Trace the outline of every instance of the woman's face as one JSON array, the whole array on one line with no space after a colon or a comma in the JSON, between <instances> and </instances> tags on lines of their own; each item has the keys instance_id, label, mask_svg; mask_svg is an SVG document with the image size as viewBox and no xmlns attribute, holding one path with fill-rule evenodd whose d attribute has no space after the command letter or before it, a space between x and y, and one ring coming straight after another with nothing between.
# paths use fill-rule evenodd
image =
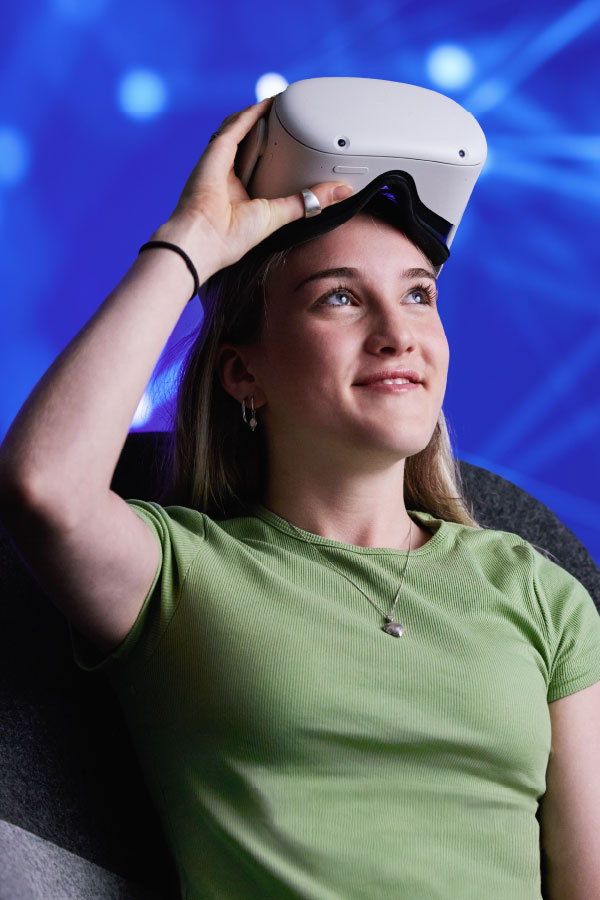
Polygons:
<instances>
[{"instance_id":1,"label":"woman's face","mask_svg":"<svg viewBox=\"0 0 600 900\"><path fill-rule=\"evenodd\" d=\"M431 438L444 397L449 357L448 345L436 304L435 276L430 262L415 245L393 227L361 213L334 230L292 251L284 265L272 273L267 282L267 320L259 343L249 350L248 367L256 381L256 402L272 448L287 447L312 453L321 451L348 459L357 455L397 460L422 450Z\"/></svg>"}]
</instances>

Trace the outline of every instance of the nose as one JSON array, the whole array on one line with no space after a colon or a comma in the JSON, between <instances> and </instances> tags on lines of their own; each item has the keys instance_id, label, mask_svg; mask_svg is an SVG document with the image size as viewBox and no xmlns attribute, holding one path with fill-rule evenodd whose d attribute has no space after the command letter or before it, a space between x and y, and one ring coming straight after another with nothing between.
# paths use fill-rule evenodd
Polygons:
<instances>
[{"instance_id":1,"label":"nose","mask_svg":"<svg viewBox=\"0 0 600 900\"><path fill-rule=\"evenodd\" d=\"M402 308L387 312L380 311L370 324L370 329L365 341L365 348L367 352L374 355L397 356L413 351L415 347L415 335L407 316L403 314Z\"/></svg>"}]
</instances>

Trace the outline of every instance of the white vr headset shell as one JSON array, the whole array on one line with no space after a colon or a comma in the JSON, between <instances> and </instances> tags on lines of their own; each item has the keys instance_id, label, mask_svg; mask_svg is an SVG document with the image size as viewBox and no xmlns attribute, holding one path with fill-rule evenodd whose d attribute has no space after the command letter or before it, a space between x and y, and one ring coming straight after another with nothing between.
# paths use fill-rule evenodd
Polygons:
<instances>
[{"instance_id":1,"label":"white vr headset shell","mask_svg":"<svg viewBox=\"0 0 600 900\"><path fill-rule=\"evenodd\" d=\"M350 218L374 195L381 192L395 203L416 229L410 236L426 249L435 264L444 262L476 181L485 161L487 148L484 134L476 119L456 102L438 92L403 83L356 77L327 77L302 80L291 84L273 101L268 118L260 119L239 147L235 168L250 197L274 198L289 195L324 181L344 181L355 187L353 197L325 209L319 216L286 225L268 239L269 247L277 250L330 230Z\"/></svg>"}]
</instances>

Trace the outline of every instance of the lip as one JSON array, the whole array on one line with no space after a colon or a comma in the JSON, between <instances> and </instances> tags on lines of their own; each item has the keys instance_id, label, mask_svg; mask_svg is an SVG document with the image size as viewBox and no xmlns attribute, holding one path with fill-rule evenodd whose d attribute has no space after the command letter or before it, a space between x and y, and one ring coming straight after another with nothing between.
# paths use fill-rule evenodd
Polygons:
<instances>
[{"instance_id":1,"label":"lip","mask_svg":"<svg viewBox=\"0 0 600 900\"><path fill-rule=\"evenodd\" d=\"M356 386L374 392L389 394L407 393L419 389L423 385L419 383L387 384L380 382L374 382L374 383L355 385Z\"/></svg>"},{"instance_id":2,"label":"lip","mask_svg":"<svg viewBox=\"0 0 600 900\"><path fill-rule=\"evenodd\" d=\"M402 369L398 370L387 370L374 373L360 378L353 386L366 387L385 390L409 390L414 389L423 384L423 378L415 370ZM410 380L410 384L383 384L383 380L406 378Z\"/></svg>"}]
</instances>

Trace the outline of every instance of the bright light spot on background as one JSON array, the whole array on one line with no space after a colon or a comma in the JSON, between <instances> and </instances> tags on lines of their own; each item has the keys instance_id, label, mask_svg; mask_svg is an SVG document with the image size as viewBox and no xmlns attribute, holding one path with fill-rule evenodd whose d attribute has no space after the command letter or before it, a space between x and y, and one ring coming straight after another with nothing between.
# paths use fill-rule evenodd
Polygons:
<instances>
[{"instance_id":1,"label":"bright light spot on background","mask_svg":"<svg viewBox=\"0 0 600 900\"><path fill-rule=\"evenodd\" d=\"M22 133L9 126L0 126L0 183L7 185L12 185L21 181L25 176L29 167L30 159L30 149L28 143Z\"/></svg>"},{"instance_id":2,"label":"bright light spot on background","mask_svg":"<svg viewBox=\"0 0 600 900\"><path fill-rule=\"evenodd\" d=\"M510 88L507 83L499 79L491 79L484 82L477 87L467 99L467 108L475 114L487 111L501 103L505 98Z\"/></svg>"},{"instance_id":3,"label":"bright light spot on background","mask_svg":"<svg viewBox=\"0 0 600 900\"><path fill-rule=\"evenodd\" d=\"M153 404L152 399L147 390L143 395L134 414L131 424L131 427L140 427L146 424L149 420L153 411Z\"/></svg>"},{"instance_id":4,"label":"bright light spot on background","mask_svg":"<svg viewBox=\"0 0 600 900\"><path fill-rule=\"evenodd\" d=\"M83 22L91 20L97 17L104 12L107 6L108 0L53 0L53 6L56 13L66 19Z\"/></svg>"},{"instance_id":5,"label":"bright light spot on background","mask_svg":"<svg viewBox=\"0 0 600 900\"><path fill-rule=\"evenodd\" d=\"M283 91L288 86L288 82L280 73L270 72L262 75L256 82L255 91L257 102L272 96Z\"/></svg>"},{"instance_id":6,"label":"bright light spot on background","mask_svg":"<svg viewBox=\"0 0 600 900\"><path fill-rule=\"evenodd\" d=\"M146 69L137 69L126 74L121 80L118 91L119 105L125 114L137 119L149 119L155 117L163 111L167 102L167 90L163 79L156 72Z\"/></svg>"},{"instance_id":7,"label":"bright light spot on background","mask_svg":"<svg viewBox=\"0 0 600 900\"><path fill-rule=\"evenodd\" d=\"M428 55L426 65L428 74L432 82L442 88L455 89L465 87L471 80L474 73L474 64L471 55L459 45L445 44L434 48Z\"/></svg>"}]
</instances>

